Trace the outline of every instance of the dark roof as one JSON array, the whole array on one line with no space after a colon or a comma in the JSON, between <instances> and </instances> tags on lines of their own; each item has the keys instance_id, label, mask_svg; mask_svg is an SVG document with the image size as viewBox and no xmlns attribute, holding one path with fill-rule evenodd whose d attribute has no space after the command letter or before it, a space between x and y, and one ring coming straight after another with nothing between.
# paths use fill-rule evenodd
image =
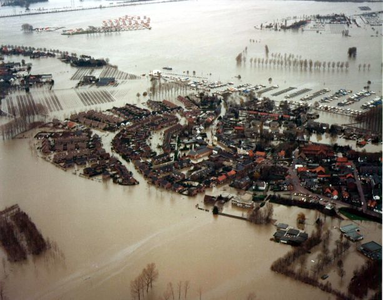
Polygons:
<instances>
[{"instance_id":1,"label":"dark roof","mask_svg":"<svg viewBox=\"0 0 383 300\"><path fill-rule=\"evenodd\" d=\"M380 251L382 250L382 246L379 244L373 241L366 243L361 245L361 248L363 248L363 250L372 252L376 251Z\"/></svg>"},{"instance_id":2,"label":"dark roof","mask_svg":"<svg viewBox=\"0 0 383 300\"><path fill-rule=\"evenodd\" d=\"M359 230L359 227L357 225L353 224L348 224L344 226L341 226L340 228L341 232L346 233L351 232L349 231L354 231Z\"/></svg>"},{"instance_id":3,"label":"dark roof","mask_svg":"<svg viewBox=\"0 0 383 300\"><path fill-rule=\"evenodd\" d=\"M287 234L297 236L299 234L299 230L295 229L289 229L287 232Z\"/></svg>"},{"instance_id":4,"label":"dark roof","mask_svg":"<svg viewBox=\"0 0 383 300\"><path fill-rule=\"evenodd\" d=\"M374 260L381 260L382 258L382 246L379 244L373 241L366 243L361 245L358 249L360 251L365 255L370 258Z\"/></svg>"},{"instance_id":5,"label":"dark roof","mask_svg":"<svg viewBox=\"0 0 383 300\"><path fill-rule=\"evenodd\" d=\"M286 228L290 225L283 223L279 223L276 225L279 230L279 228L282 229L288 229Z\"/></svg>"},{"instance_id":6,"label":"dark roof","mask_svg":"<svg viewBox=\"0 0 383 300\"><path fill-rule=\"evenodd\" d=\"M276 238L279 238L280 239L285 235L286 231L282 230L277 230L279 231L275 232L273 236Z\"/></svg>"}]
</instances>

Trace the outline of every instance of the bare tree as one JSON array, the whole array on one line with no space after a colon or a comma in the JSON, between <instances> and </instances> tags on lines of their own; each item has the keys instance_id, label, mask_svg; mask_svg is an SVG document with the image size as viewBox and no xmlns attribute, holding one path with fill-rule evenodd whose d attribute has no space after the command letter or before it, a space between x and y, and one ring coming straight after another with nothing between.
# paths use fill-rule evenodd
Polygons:
<instances>
[{"instance_id":1,"label":"bare tree","mask_svg":"<svg viewBox=\"0 0 383 300\"><path fill-rule=\"evenodd\" d=\"M163 294L161 298L160 296L160 300L169 300L171 298L171 294L170 294L169 290L166 290Z\"/></svg>"},{"instance_id":2,"label":"bare tree","mask_svg":"<svg viewBox=\"0 0 383 300\"><path fill-rule=\"evenodd\" d=\"M345 274L344 265L342 260L340 259L337 263L338 269L338 273L341 278L342 280Z\"/></svg>"},{"instance_id":3,"label":"bare tree","mask_svg":"<svg viewBox=\"0 0 383 300\"><path fill-rule=\"evenodd\" d=\"M301 224L305 223L306 217L304 213L302 212L300 212L297 216L297 222Z\"/></svg>"},{"instance_id":4,"label":"bare tree","mask_svg":"<svg viewBox=\"0 0 383 300\"><path fill-rule=\"evenodd\" d=\"M184 299L186 300L187 298L187 294L190 287L190 285L189 281L185 281L184 286Z\"/></svg>"},{"instance_id":5,"label":"bare tree","mask_svg":"<svg viewBox=\"0 0 383 300\"><path fill-rule=\"evenodd\" d=\"M141 298L141 286L139 281L137 277L136 279L132 280L130 285L130 289L131 295L133 299L137 299L140 300Z\"/></svg>"},{"instance_id":6,"label":"bare tree","mask_svg":"<svg viewBox=\"0 0 383 300\"><path fill-rule=\"evenodd\" d=\"M247 300L255 300L256 298L256 297L255 293L251 292L252 293L249 293L246 299Z\"/></svg>"},{"instance_id":7,"label":"bare tree","mask_svg":"<svg viewBox=\"0 0 383 300\"><path fill-rule=\"evenodd\" d=\"M157 280L159 276L159 273L156 267L155 263L149 263L145 269L143 270L144 278L147 287L147 291L148 289L153 287L153 282Z\"/></svg>"},{"instance_id":8,"label":"bare tree","mask_svg":"<svg viewBox=\"0 0 383 300\"><path fill-rule=\"evenodd\" d=\"M178 291L178 300L181 300L182 288L182 281L180 281L177 283Z\"/></svg>"},{"instance_id":9,"label":"bare tree","mask_svg":"<svg viewBox=\"0 0 383 300\"><path fill-rule=\"evenodd\" d=\"M168 285L168 289L172 298L172 300L175 300L175 298L173 286L171 282L169 282Z\"/></svg>"},{"instance_id":10,"label":"bare tree","mask_svg":"<svg viewBox=\"0 0 383 300\"><path fill-rule=\"evenodd\" d=\"M4 282L0 281L0 300L6 300L9 298L5 295L4 286Z\"/></svg>"},{"instance_id":11,"label":"bare tree","mask_svg":"<svg viewBox=\"0 0 383 300\"><path fill-rule=\"evenodd\" d=\"M138 283L140 290L140 291L142 294L142 298L144 298L145 294L145 289L146 285L145 282L144 273L142 272L137 278Z\"/></svg>"}]
</instances>

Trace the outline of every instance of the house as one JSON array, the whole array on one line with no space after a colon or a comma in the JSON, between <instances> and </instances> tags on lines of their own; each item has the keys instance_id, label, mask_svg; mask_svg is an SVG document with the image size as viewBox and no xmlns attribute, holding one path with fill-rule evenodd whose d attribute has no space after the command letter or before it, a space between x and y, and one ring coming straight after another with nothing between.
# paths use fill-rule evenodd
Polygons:
<instances>
[{"instance_id":1,"label":"house","mask_svg":"<svg viewBox=\"0 0 383 300\"><path fill-rule=\"evenodd\" d=\"M338 198L338 194L339 194L337 190L335 189L334 189L331 194L331 197L333 200L337 200Z\"/></svg>"},{"instance_id":2,"label":"house","mask_svg":"<svg viewBox=\"0 0 383 300\"><path fill-rule=\"evenodd\" d=\"M295 245L299 245L306 241L308 238L308 234L302 231L292 228L288 228L284 229L279 229L275 232L273 236L275 241L278 242L285 244Z\"/></svg>"},{"instance_id":3,"label":"house","mask_svg":"<svg viewBox=\"0 0 383 300\"><path fill-rule=\"evenodd\" d=\"M310 170L310 172L314 172L318 174L319 175L325 175L325 169L321 166L318 167Z\"/></svg>"},{"instance_id":4,"label":"house","mask_svg":"<svg viewBox=\"0 0 383 300\"><path fill-rule=\"evenodd\" d=\"M252 183L251 179L247 176L246 177L240 178L235 180L232 184L233 187L239 189L246 190L250 188L252 184Z\"/></svg>"},{"instance_id":5,"label":"house","mask_svg":"<svg viewBox=\"0 0 383 300\"><path fill-rule=\"evenodd\" d=\"M303 153L308 157L314 158L315 157L321 159L322 159L334 156L334 152L331 147L324 145L318 145L310 144L305 146L304 145L301 149L302 154Z\"/></svg>"},{"instance_id":6,"label":"house","mask_svg":"<svg viewBox=\"0 0 383 300\"><path fill-rule=\"evenodd\" d=\"M381 261L382 259L382 246L379 244L373 241L366 243L361 245L358 249L360 252L369 258L373 260L376 260Z\"/></svg>"},{"instance_id":7,"label":"house","mask_svg":"<svg viewBox=\"0 0 383 300\"><path fill-rule=\"evenodd\" d=\"M92 75L85 75L83 78L83 82L86 84L90 84L96 82L96 77Z\"/></svg>"},{"instance_id":8,"label":"house","mask_svg":"<svg viewBox=\"0 0 383 300\"><path fill-rule=\"evenodd\" d=\"M224 175L218 176L217 180L217 184L221 184L225 183L226 179L227 181L227 176L223 174Z\"/></svg>"},{"instance_id":9,"label":"house","mask_svg":"<svg viewBox=\"0 0 383 300\"><path fill-rule=\"evenodd\" d=\"M350 231L344 234L346 238L347 238L354 242L358 241L363 239L363 234L362 236L359 232L355 231Z\"/></svg>"},{"instance_id":10,"label":"house","mask_svg":"<svg viewBox=\"0 0 383 300\"><path fill-rule=\"evenodd\" d=\"M258 151L256 151L255 154L256 157L259 157L266 158L266 152Z\"/></svg>"},{"instance_id":11,"label":"house","mask_svg":"<svg viewBox=\"0 0 383 300\"><path fill-rule=\"evenodd\" d=\"M232 178L236 175L236 171L234 170L229 171L227 174L226 174L228 178Z\"/></svg>"},{"instance_id":12,"label":"house","mask_svg":"<svg viewBox=\"0 0 383 300\"><path fill-rule=\"evenodd\" d=\"M283 223L280 223L276 224L277 229L281 229L285 230L290 226L287 224Z\"/></svg>"},{"instance_id":13,"label":"house","mask_svg":"<svg viewBox=\"0 0 383 300\"><path fill-rule=\"evenodd\" d=\"M353 224L348 224L340 227L340 230L342 233L346 233L352 231L359 231L359 227L357 225Z\"/></svg>"},{"instance_id":14,"label":"house","mask_svg":"<svg viewBox=\"0 0 383 300\"><path fill-rule=\"evenodd\" d=\"M188 157L192 158L193 159L198 159L203 157L208 156L211 154L212 154L212 149L211 149L207 147L202 147L196 150L192 150L188 153Z\"/></svg>"},{"instance_id":15,"label":"house","mask_svg":"<svg viewBox=\"0 0 383 300\"><path fill-rule=\"evenodd\" d=\"M113 84L115 84L115 78L113 77L101 77L97 83L95 84L98 86L105 86Z\"/></svg>"}]
</instances>

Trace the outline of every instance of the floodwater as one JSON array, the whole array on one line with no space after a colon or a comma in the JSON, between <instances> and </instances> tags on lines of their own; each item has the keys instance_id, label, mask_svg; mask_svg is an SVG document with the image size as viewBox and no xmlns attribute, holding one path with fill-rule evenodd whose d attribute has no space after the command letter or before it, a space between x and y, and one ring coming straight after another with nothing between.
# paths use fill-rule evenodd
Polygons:
<instances>
[{"instance_id":1,"label":"floodwater","mask_svg":"<svg viewBox=\"0 0 383 300\"><path fill-rule=\"evenodd\" d=\"M195 71L198 76L206 76L211 73L214 80L234 80L234 76L241 74L243 82L258 83L266 83L269 77L273 78L273 84L321 88L325 85L331 89L343 87L348 89L359 90L371 79L373 91L381 94L381 86L382 36L371 37L372 29L366 26L359 28L353 27L350 31L351 37L347 38L328 32L321 34L314 32L278 32L253 29L262 23L275 21L287 17L317 14L342 13L351 14L360 12L358 3L329 3L298 1L247 1L209 0L147 5L61 14L52 14L3 19L0 20L0 43L52 48L57 48L70 52L81 52L98 57L109 58L111 63L117 65L122 70L137 74L148 73L149 70L160 69L165 66L173 66L173 73L181 73L186 70ZM326 61L347 61L347 49L355 45L358 49L357 59L350 61L350 71L301 72L297 70L281 69L274 67L260 68L249 65L249 58L264 55L265 44L269 47L271 53L292 53L308 59ZM151 17L152 30L99 35L62 36L60 32L28 33L21 32L21 23L29 23L35 27L58 26L65 26L66 29L101 25L103 20L114 19L126 14ZM247 64L237 67L235 57L248 46ZM372 69L359 72L357 66L361 63L370 63ZM368 3L372 10L382 10L382 3ZM261 42L250 44L250 38ZM376 28L380 33L382 28ZM44 6L40 3L37 7Z\"/></svg>"},{"instance_id":2,"label":"floodwater","mask_svg":"<svg viewBox=\"0 0 383 300\"><path fill-rule=\"evenodd\" d=\"M297 292L304 298L327 299L328 295L318 290L273 273L269 269L272 262L290 250L289 246L277 244L269 240L276 229L273 225L257 226L244 221L221 217L215 218L209 213L196 209L194 204L201 203L202 197L188 198L151 187L139 176L140 184L134 187L123 187L108 183L94 182L63 171L37 157L29 139L18 139L1 144L1 167L4 172L0 172L2 208L18 203L31 217L44 236L55 242L65 257L48 254L21 264L6 263L4 274L7 294L10 299L130 299L129 284L147 263L156 262L160 275L159 280L148 299L156 299L165 290L167 282L190 281L189 299L197 299L199 286L203 291L203 299L244 299L248 293L255 292L260 299L295 299ZM294 225L297 214L302 210L309 220L306 229L309 233L318 214L312 211L275 205L274 219ZM368 238L381 242L381 226L367 221L364 226L370 233ZM339 226L339 221L327 218L327 227ZM360 265L366 260L353 250ZM228 208L233 213L240 214L241 210Z\"/></svg>"},{"instance_id":3,"label":"floodwater","mask_svg":"<svg viewBox=\"0 0 383 300\"><path fill-rule=\"evenodd\" d=\"M189 198L156 189L145 182L142 177L133 172L141 184L133 187L125 187L88 180L57 168L38 157L31 139L18 139L0 143L0 209L17 203L30 216L44 236L55 242L62 255L52 255L53 251L22 264L6 263L0 274L7 296L12 299L131 299L129 284L149 262L155 262L160 273L160 277L148 299L158 299L169 282L190 281L189 299L198 299L198 288L202 288L203 299L243 299L251 292L255 292L257 299L295 299L298 293L302 299L333 299L329 294L271 272L269 268L272 262L286 253L291 247L270 242L274 229L273 225L257 226L244 221L222 217L214 218L212 214L195 208L203 197ZM232 81L239 83L233 76L241 73L243 82L267 84L269 76L273 78L273 84L320 89L324 86L334 89L344 88L359 90L371 79L371 88L381 95L381 37L361 36L368 28L355 29L355 34L348 39L329 33L319 35L314 32L288 33L255 30L253 26L288 16L332 12L358 13L360 4L307 2L206 0L161 4L60 14L51 14L18 18L0 19L0 43L52 48L100 57L106 57L121 70L138 75L167 66L172 66L175 73L195 70L198 76L206 76L212 80ZM248 45L248 58L262 54L265 44L269 46L271 52L296 53L314 60L346 60L348 46L358 46L358 56L348 72L303 72L273 68L257 69L248 64L236 67L235 56ZM151 16L152 30L96 36L82 35L67 37L55 32L23 34L20 30L22 23L29 23L36 27L49 26L83 27L101 24L102 20L115 18L127 14ZM295 225L296 215L303 210L311 225L318 215L312 211L275 205L275 219ZM145 79L128 82L127 87L116 92L117 104L137 101L134 95L147 83ZM381 225L364 221L363 225L368 234L365 241L375 240L381 244ZM73 74L73 69L67 66L61 67L57 65L54 71L59 79ZM353 249L354 263L350 263L348 274L366 260ZM360 63L371 63L371 70L359 72L356 67ZM71 93L67 83L55 87L65 93ZM34 70L47 70L42 62L35 61ZM338 221L327 218L327 227L339 226ZM381 3L368 3L373 10L381 9ZM249 43L249 39L261 40L261 43ZM308 224L307 231L311 232L313 226ZM227 208L240 215L238 210ZM6 257L1 249L0 256Z\"/></svg>"}]
</instances>

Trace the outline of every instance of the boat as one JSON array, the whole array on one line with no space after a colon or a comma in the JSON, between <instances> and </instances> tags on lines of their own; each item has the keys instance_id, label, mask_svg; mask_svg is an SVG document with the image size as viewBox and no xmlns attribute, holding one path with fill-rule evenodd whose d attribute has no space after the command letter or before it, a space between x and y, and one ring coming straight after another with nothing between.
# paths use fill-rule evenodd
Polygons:
<instances>
[{"instance_id":1,"label":"boat","mask_svg":"<svg viewBox=\"0 0 383 300\"><path fill-rule=\"evenodd\" d=\"M172 70L172 67L166 66L168 67L163 67L164 70Z\"/></svg>"}]
</instances>

